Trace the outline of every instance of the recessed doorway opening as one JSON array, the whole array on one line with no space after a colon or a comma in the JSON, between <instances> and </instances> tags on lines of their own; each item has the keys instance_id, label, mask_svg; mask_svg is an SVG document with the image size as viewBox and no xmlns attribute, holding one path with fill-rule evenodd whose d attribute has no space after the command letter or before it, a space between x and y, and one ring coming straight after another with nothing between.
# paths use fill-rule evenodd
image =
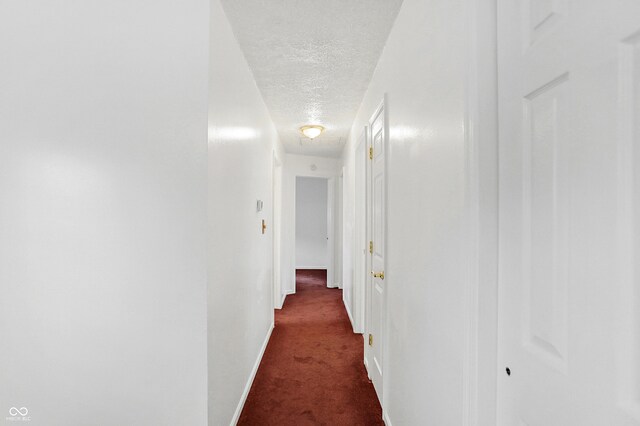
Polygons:
<instances>
[{"instance_id":1,"label":"recessed doorway opening","mask_svg":"<svg viewBox=\"0 0 640 426\"><path fill-rule=\"evenodd\" d=\"M297 176L296 181L295 204L295 271L304 270L316 271L326 274L330 266L330 253L329 253L331 217L329 206L329 182L327 178Z\"/></svg>"}]
</instances>

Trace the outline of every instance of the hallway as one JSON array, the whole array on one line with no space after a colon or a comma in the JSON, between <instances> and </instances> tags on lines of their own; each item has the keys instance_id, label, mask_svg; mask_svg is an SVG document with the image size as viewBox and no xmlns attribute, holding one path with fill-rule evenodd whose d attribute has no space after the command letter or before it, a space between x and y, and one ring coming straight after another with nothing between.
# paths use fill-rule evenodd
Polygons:
<instances>
[{"instance_id":1,"label":"hallway","mask_svg":"<svg viewBox=\"0 0 640 426\"><path fill-rule=\"evenodd\" d=\"M288 297L283 309L276 312L274 329L238 424L249 425L383 425L381 408L372 385L367 377L363 362L362 336L353 332L342 301L342 290L326 288L326 271L316 270L298 270L296 275L297 293Z\"/></svg>"},{"instance_id":2,"label":"hallway","mask_svg":"<svg viewBox=\"0 0 640 426\"><path fill-rule=\"evenodd\" d=\"M173 426L300 425L471 426L640 426L640 0L166 0L142 1L0 0L0 422L33 426Z\"/></svg>"}]
</instances>

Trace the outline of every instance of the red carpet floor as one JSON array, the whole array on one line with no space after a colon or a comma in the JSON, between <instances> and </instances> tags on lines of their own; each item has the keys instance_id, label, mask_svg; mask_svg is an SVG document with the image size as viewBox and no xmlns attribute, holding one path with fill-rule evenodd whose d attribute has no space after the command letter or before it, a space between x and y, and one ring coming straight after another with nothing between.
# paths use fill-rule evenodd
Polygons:
<instances>
[{"instance_id":1,"label":"red carpet floor","mask_svg":"<svg viewBox=\"0 0 640 426\"><path fill-rule=\"evenodd\" d=\"M297 275L297 294L287 296L283 309L276 312L274 329L239 421L238 425L383 425L381 409L372 384L367 377L363 361L363 339L361 335L354 334L342 301L342 290L326 288L326 271L298 270Z\"/></svg>"}]
</instances>

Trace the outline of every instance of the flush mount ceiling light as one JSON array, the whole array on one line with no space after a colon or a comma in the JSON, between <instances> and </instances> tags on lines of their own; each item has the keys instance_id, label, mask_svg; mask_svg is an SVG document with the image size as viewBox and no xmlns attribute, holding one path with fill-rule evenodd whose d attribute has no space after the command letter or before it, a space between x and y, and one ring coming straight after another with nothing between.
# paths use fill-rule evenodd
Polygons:
<instances>
[{"instance_id":1,"label":"flush mount ceiling light","mask_svg":"<svg viewBox=\"0 0 640 426\"><path fill-rule=\"evenodd\" d=\"M308 125L300 128L300 131L307 137L311 139L313 139L318 136L325 130L323 126L317 125Z\"/></svg>"}]
</instances>

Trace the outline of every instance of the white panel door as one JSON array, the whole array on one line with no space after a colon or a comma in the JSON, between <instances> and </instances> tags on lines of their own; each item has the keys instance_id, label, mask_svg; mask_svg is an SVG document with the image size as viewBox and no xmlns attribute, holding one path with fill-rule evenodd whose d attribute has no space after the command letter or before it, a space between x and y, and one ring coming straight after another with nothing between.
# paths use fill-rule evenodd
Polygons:
<instances>
[{"instance_id":1,"label":"white panel door","mask_svg":"<svg viewBox=\"0 0 640 426\"><path fill-rule=\"evenodd\" d=\"M368 297L369 306L367 319L368 325L368 339L365 343L365 354L368 371L380 401L382 401L383 389L383 350L385 339L384 331L385 287L385 279L384 275L385 265L386 229L385 213L386 191L385 162L385 151L386 139L384 104L377 109L370 122L370 162L371 166L370 194L371 202L370 207L371 229L370 236L371 240L370 253L371 277L369 287L370 297Z\"/></svg>"},{"instance_id":2,"label":"white panel door","mask_svg":"<svg viewBox=\"0 0 640 426\"><path fill-rule=\"evenodd\" d=\"M640 193L632 185L640 170L639 141L640 117L640 2L636 0L498 0L500 157L498 423L502 426L587 426L640 425L640 352L638 279L631 271L640 258L633 255L633 242L640 236L632 227L639 219L630 212Z\"/></svg>"}]
</instances>

